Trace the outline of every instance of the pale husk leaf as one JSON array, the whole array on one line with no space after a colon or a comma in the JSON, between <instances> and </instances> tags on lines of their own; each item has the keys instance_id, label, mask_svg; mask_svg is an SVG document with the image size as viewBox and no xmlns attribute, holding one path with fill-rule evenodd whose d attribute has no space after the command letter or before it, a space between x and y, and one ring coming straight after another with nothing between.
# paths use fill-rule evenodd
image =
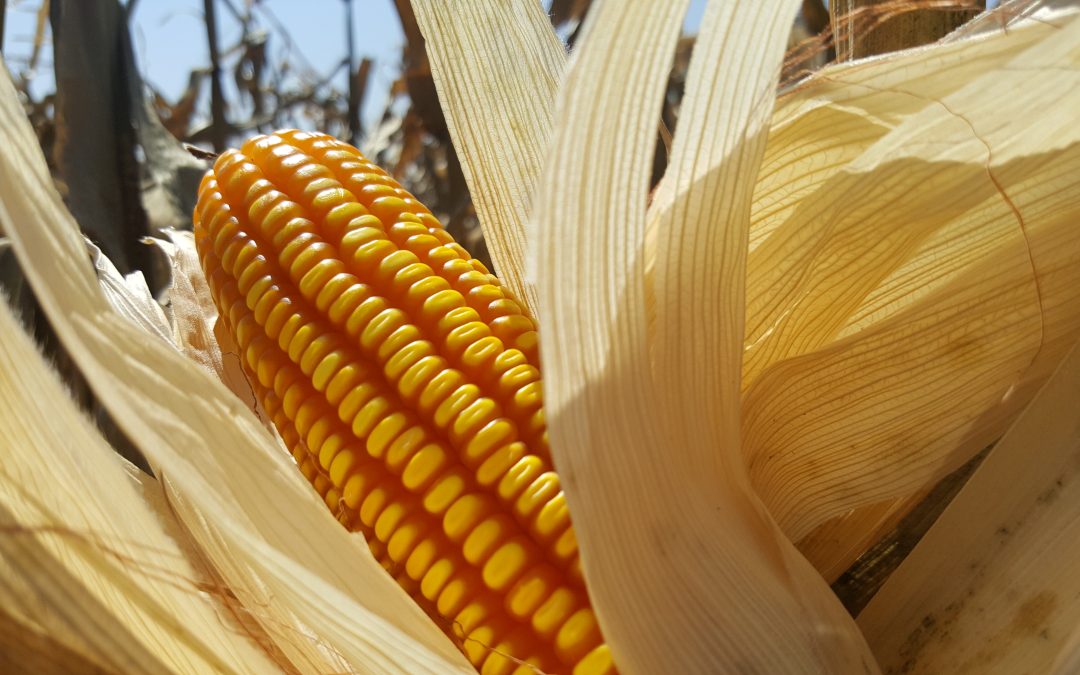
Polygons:
<instances>
[{"instance_id":1,"label":"pale husk leaf","mask_svg":"<svg viewBox=\"0 0 1080 675\"><path fill-rule=\"evenodd\" d=\"M1071 675L1080 671L1080 624L1073 629L1073 633L1059 653L1048 672L1052 675Z\"/></svg>"},{"instance_id":2,"label":"pale husk leaf","mask_svg":"<svg viewBox=\"0 0 1080 675\"><path fill-rule=\"evenodd\" d=\"M826 71L796 95L815 108L837 93L848 97L834 124L856 119L855 92L869 92L860 107L886 90L919 101L870 147L803 195L750 253L748 275L748 387L744 402L744 446L758 490L789 536L798 541L831 518L923 490L997 437L1050 373L1080 331L1080 232L1076 228L1080 140L1068 110L1078 106L1079 25L1069 17L1054 24L1034 23L989 36L844 69ZM849 518L850 532L837 536L837 556L850 563L853 539L869 540L865 527L873 518ZM928 76L899 85L874 82L875 67L885 78L910 69ZM923 58L938 49L950 51L970 47L968 60ZM944 94L938 69L964 71ZM815 562L831 571L841 566L827 555ZM891 105L871 114L880 121L897 109ZM992 41L1015 46L1005 59ZM856 133L867 133L866 123L855 122ZM806 134L822 132L810 122ZM930 82L929 95L918 87Z\"/></svg>"},{"instance_id":3,"label":"pale husk leaf","mask_svg":"<svg viewBox=\"0 0 1080 675\"><path fill-rule=\"evenodd\" d=\"M772 119L766 149L759 170L752 204L749 243L751 251L788 218L801 199L813 192L897 124L956 88L958 82L966 81L1011 58L1017 52L1054 31L1056 26L1040 16L1040 21L1024 23L1021 31L1010 28L1009 40L994 39L966 41L959 44L933 46L872 59L832 66L779 97ZM650 204L648 230L655 229L676 195L667 176ZM749 261L747 288L748 302L758 293L753 259ZM843 77L838 82L827 76L832 73ZM748 329L754 326L752 315L748 315Z\"/></svg>"},{"instance_id":4,"label":"pale husk leaf","mask_svg":"<svg viewBox=\"0 0 1080 675\"><path fill-rule=\"evenodd\" d=\"M95 274L103 295L112 308L120 315L131 321L148 333L168 342L171 334L170 322L148 287L142 273L138 271L123 275L100 249L88 239L83 238L93 266Z\"/></svg>"},{"instance_id":5,"label":"pale husk leaf","mask_svg":"<svg viewBox=\"0 0 1080 675\"><path fill-rule=\"evenodd\" d=\"M424 39L439 98L497 274L532 316L537 312L535 283L526 280L527 222L533 194L544 160L551 131L554 103L565 63L565 52L540 4L534 0L513 0L508 2L424 0L411 0Z\"/></svg>"},{"instance_id":6,"label":"pale husk leaf","mask_svg":"<svg viewBox=\"0 0 1080 675\"><path fill-rule=\"evenodd\" d=\"M994 674L1051 672L1056 660L1059 673L1075 655L1076 645L1069 643L1080 624L1080 575L1076 574L1080 551L1080 421L1080 349L1074 349L908 557L859 616L859 622L884 668L911 673L963 673Z\"/></svg>"},{"instance_id":7,"label":"pale husk leaf","mask_svg":"<svg viewBox=\"0 0 1080 675\"><path fill-rule=\"evenodd\" d=\"M373 559L363 544L339 525L252 413L214 378L161 341L150 339L131 323L118 320L99 295L75 225L49 183L48 171L7 74L0 81L0 132L6 151L0 159L0 184L4 189L0 213L25 271L56 332L107 410L171 488L170 500L218 574L296 668L304 672L352 670L360 672L471 672L462 655Z\"/></svg>"},{"instance_id":8,"label":"pale husk leaf","mask_svg":"<svg viewBox=\"0 0 1080 675\"><path fill-rule=\"evenodd\" d=\"M0 302L0 424L7 449L0 478L0 602L11 626L30 636L45 636L62 647L68 658L83 660L63 666L82 669L92 666L115 672L276 672L280 669L231 616L223 588L215 586L200 567L172 513L148 505L138 484L125 472L125 461L115 453L75 404L11 314L6 302Z\"/></svg>"},{"instance_id":9,"label":"pale husk leaf","mask_svg":"<svg viewBox=\"0 0 1080 675\"><path fill-rule=\"evenodd\" d=\"M964 200L938 199L939 193L968 176L937 175L948 161L978 166L989 192L1000 194L987 174L1011 160L1066 147L1070 135L1046 146L1046 127L1064 127L1067 117L1038 107L1038 97L1069 89L1070 78L1051 71L1056 66L1069 65L1075 57L1060 45L1056 54L1045 40L1057 35L1066 21L1059 19L1056 24L1032 21L981 39L944 45L855 66L826 69L786 99L773 124L768 168L759 176L752 230L755 242L748 266L748 318L746 372L748 384L769 364L806 351L882 318L884 306L893 312L927 294L936 284L923 284L922 272L944 277L964 268L964 264L940 264L949 249L910 251L979 203L980 192L958 193ZM1024 96L1012 96L1009 112L1029 114L1009 117L985 105L993 98L974 82L1000 82L995 93L1020 83L1022 63L1044 68L1039 81L1025 80ZM935 205L933 217L916 218L918 199ZM839 145L842 162L830 161L824 143ZM958 145L950 157L938 144L947 142ZM904 266L914 259L924 267L915 273ZM924 166L890 163L900 159L924 162ZM897 288L896 272L908 286ZM1039 92L1040 80L1051 87ZM931 270L927 257L939 262ZM870 237L855 227L869 228Z\"/></svg>"},{"instance_id":10,"label":"pale husk leaf","mask_svg":"<svg viewBox=\"0 0 1080 675\"><path fill-rule=\"evenodd\" d=\"M856 629L822 581L773 524L749 488L739 454L737 431L743 261L737 242L745 242L752 185L744 176L756 174L786 36L783 30L761 33L762 28L790 25L797 2L712 3L707 11L687 84L688 100L673 171L684 197L655 238L665 268L655 287L656 316L679 324L661 327L650 345L644 245L648 180L659 109L686 3L609 2L594 4L559 98L552 153L536 201L538 271L546 404L554 458L569 499L591 598L621 672L709 672L724 663L764 672L872 672L876 669ZM694 253L699 245L722 257L715 270L703 271L708 262ZM706 172L703 144L713 144L715 170ZM713 288L718 280L733 280L734 288ZM653 369L649 353L654 347L658 366ZM680 339L687 356L679 359ZM734 418L734 429L721 426Z\"/></svg>"},{"instance_id":11,"label":"pale husk leaf","mask_svg":"<svg viewBox=\"0 0 1080 675\"><path fill-rule=\"evenodd\" d=\"M157 247L167 260L172 276L165 293L172 331L172 340L184 355L216 376L241 400L252 410L258 410L254 394L242 369L236 346L226 332L222 335L217 331L218 313L201 268L192 232L166 228L163 232L169 239L147 238L146 242Z\"/></svg>"},{"instance_id":12,"label":"pale husk leaf","mask_svg":"<svg viewBox=\"0 0 1080 675\"><path fill-rule=\"evenodd\" d=\"M905 516L925 498L930 489L916 492L905 498L888 500L855 509L841 516L828 520L797 542L797 547L826 580L831 583L835 582L862 556L902 523Z\"/></svg>"}]
</instances>

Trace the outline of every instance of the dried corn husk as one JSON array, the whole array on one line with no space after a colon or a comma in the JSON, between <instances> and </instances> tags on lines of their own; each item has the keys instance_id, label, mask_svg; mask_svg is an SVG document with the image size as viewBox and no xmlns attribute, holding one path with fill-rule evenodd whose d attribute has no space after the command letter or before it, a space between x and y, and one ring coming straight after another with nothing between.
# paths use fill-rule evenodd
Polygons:
<instances>
[{"instance_id":1,"label":"dried corn husk","mask_svg":"<svg viewBox=\"0 0 1080 675\"><path fill-rule=\"evenodd\" d=\"M1074 672L1067 663L1076 663L1076 646L1070 643L1080 624L1080 576L1076 573L1080 552L1080 422L1080 348L1075 348L941 516L858 618L882 666L910 673L989 673L1052 672L1056 660L1059 672Z\"/></svg>"}]
</instances>

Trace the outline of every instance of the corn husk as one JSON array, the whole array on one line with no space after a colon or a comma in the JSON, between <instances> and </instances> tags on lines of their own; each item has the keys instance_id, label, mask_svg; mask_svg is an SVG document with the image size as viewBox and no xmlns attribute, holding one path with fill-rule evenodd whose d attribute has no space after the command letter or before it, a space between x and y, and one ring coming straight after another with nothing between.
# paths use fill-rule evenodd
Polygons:
<instances>
[{"instance_id":1,"label":"corn husk","mask_svg":"<svg viewBox=\"0 0 1080 675\"><path fill-rule=\"evenodd\" d=\"M123 275L100 249L88 239L83 239L93 265L95 274L102 293L109 305L120 315L133 322L146 332L168 343L171 342L172 327L162 308L153 296L142 273L138 271Z\"/></svg>"},{"instance_id":2,"label":"corn husk","mask_svg":"<svg viewBox=\"0 0 1080 675\"><path fill-rule=\"evenodd\" d=\"M1074 14L1014 25L1007 31L887 60L829 70L790 98L777 115L794 114L783 134L802 124L814 130L820 115L791 113L795 108L814 109L833 96L843 98L844 116L826 115L829 129L866 128L860 108L874 111L890 130L828 178L812 174L805 189L792 177L792 189L806 193L778 225L767 221L749 259L744 447L759 491L790 537L798 541L831 518L914 495L958 467L1000 435L1045 380L1080 333L1077 163L1080 159L1076 126L1061 111L1077 107L1078 24ZM873 539L858 525L836 535L841 545L818 560L820 567L842 568L853 559L842 550L852 538ZM966 73L952 92L943 89L942 79L957 67ZM910 109L897 102L878 108L877 98L907 98Z\"/></svg>"},{"instance_id":3,"label":"corn husk","mask_svg":"<svg viewBox=\"0 0 1080 675\"><path fill-rule=\"evenodd\" d=\"M457 151L497 274L533 316L537 310L535 281L527 281L527 221L533 193L542 168L551 128L554 101L565 63L564 50L541 6L535 2L476 2L448 3L437 0L415 0L412 4L419 25L425 37L432 73L455 147Z\"/></svg>"},{"instance_id":4,"label":"corn husk","mask_svg":"<svg viewBox=\"0 0 1080 675\"><path fill-rule=\"evenodd\" d=\"M929 487L999 435L1052 370L1077 333L1077 304L1071 293L1073 261L1067 239L1070 119L1056 101L1061 86L1075 92L1067 73L1076 58L1063 31L1075 15L1042 11L1002 28L1001 19L985 20L967 39L825 70L780 99L753 191L748 242L745 356L743 360L744 450L758 490L789 538L801 542L817 568L833 579L905 513ZM499 63L516 62L540 82L556 79L559 67L526 51L519 59L506 44L476 38L462 46L455 31L429 29L429 40L444 57L432 65L437 78L454 79L453 64L469 63L488 79L477 82L476 91L516 92L501 86ZM648 213L646 240L693 195L677 187L673 169L656 192ZM497 102L500 116L540 120L554 104L548 87ZM510 134L499 138L512 152L483 157L484 170L512 173L527 147ZM683 127L675 140L695 149L712 147L711 126ZM447 118L463 125L475 120L476 106L452 98L443 102ZM971 365L948 347L956 341L967 343L967 357L980 359L976 377L957 377ZM642 248L651 274L664 279L671 271L654 272L658 250L649 243ZM921 393L940 389L939 399L963 405L921 405ZM1025 75L1038 63L1045 87ZM1017 111L1006 116L997 102L1007 97ZM645 307L654 326L659 302ZM901 148L910 148L903 161L890 161ZM1013 16L1019 3L1011 3L1000 16ZM1041 152L1052 152L1056 162L1043 164ZM956 145L949 155L937 143ZM1028 96L1004 96L1021 88Z\"/></svg>"},{"instance_id":5,"label":"corn husk","mask_svg":"<svg viewBox=\"0 0 1080 675\"><path fill-rule=\"evenodd\" d=\"M165 301L168 308L172 341L183 354L225 383L228 388L253 411L257 411L257 404L252 389L243 372L238 351L228 332L219 328L218 312L202 272L192 232L167 229L162 232L168 239L150 237L145 242L158 248L168 262L172 278L165 292Z\"/></svg>"},{"instance_id":6,"label":"corn husk","mask_svg":"<svg viewBox=\"0 0 1080 675\"><path fill-rule=\"evenodd\" d=\"M36 636L64 647L21 658L20 668L49 661L48 652L64 655L63 667L78 670L93 668L117 672L161 672L168 667L181 672L275 672L273 661L229 611L224 587L216 586L184 547L186 536L168 508L153 509L128 471L133 471L82 414L14 318L5 302L0 305L0 418L7 448L0 486L0 600L17 644Z\"/></svg>"},{"instance_id":7,"label":"corn husk","mask_svg":"<svg viewBox=\"0 0 1080 675\"><path fill-rule=\"evenodd\" d=\"M765 672L871 672L876 668L839 602L774 524L750 488L739 448L739 381L743 329L741 311L749 206L786 39L783 29L794 18L798 3L712 4L705 15L698 52L691 63L681 123L689 135L676 137L671 168L676 193L685 193L656 232L657 260L653 288L646 289L644 246L649 159L655 144L655 123L681 21L681 6L607 3L593 10L559 102L551 161L536 202L546 405L554 455L573 514L587 579L604 634L623 669L632 672L705 672L716 663L753 663ZM649 302L655 303L654 335L648 334Z\"/></svg>"},{"instance_id":8,"label":"corn husk","mask_svg":"<svg viewBox=\"0 0 1080 675\"><path fill-rule=\"evenodd\" d=\"M634 501L640 494L685 490L689 479L665 480L671 462L695 445L713 448L712 465L724 463L725 444L716 438L686 442L684 428L719 419L728 431L738 426L713 390L724 362L743 361L743 450L755 487L789 538L809 541L817 529L830 526L828 539L817 538L814 563L834 577L937 480L1002 433L1077 337L1075 199L1071 120L1057 101L1076 63L1074 14L1048 14L947 44L826 70L780 99L748 209L745 357L726 352L715 326L737 323L739 274L723 275L731 249L688 237L674 249L661 232L679 219L723 237L724 205L738 210L737 183L723 183L723 163L731 161L719 123L681 124L675 138L700 163L695 176L677 159L652 200L643 237L636 228L649 152L626 150L633 132L648 138L651 100L644 94L625 105L630 86L607 85L665 69L671 48L658 42L659 9L621 5L606 20L637 43L639 71L597 70L593 78L567 79L555 133L570 139L547 170L560 178L537 214L537 278L562 290L541 297L549 406L557 465L573 477L568 486L587 570L597 555L613 562L589 582L639 588L651 549L669 570L674 553L657 538L620 545L599 523L649 521L692 520L695 528L705 516L660 518L664 497ZM704 79L695 85L714 96L742 140L754 134L737 126L738 95ZM647 649L645 630L621 643L604 619L606 599L598 600L601 621L615 649ZM542 92L510 102L519 118L551 104ZM461 58L493 63L511 56L478 42ZM613 614L673 618L656 606L628 610L626 599ZM620 61L611 41L597 48L596 64ZM452 100L443 104L448 118L476 115ZM650 467L638 470L649 489L625 475L634 461ZM680 421L669 428L656 419L667 406ZM704 32L697 50L719 47L720 41ZM566 100L576 95L593 103L566 111ZM596 36L583 37L577 58L584 60ZM565 418L579 421L572 434L559 436ZM597 467L580 477L578 454ZM620 555L637 569L615 573ZM648 417L656 437L633 424ZM664 466L647 465L649 453L664 457ZM609 402L582 412L593 397ZM711 475L704 459L694 474ZM601 252L580 253L593 240Z\"/></svg>"},{"instance_id":9,"label":"corn husk","mask_svg":"<svg viewBox=\"0 0 1080 675\"><path fill-rule=\"evenodd\" d=\"M859 622L883 667L911 673L990 673L1053 672L1074 672L1076 659L1075 633L1080 626L1080 576L1076 573L1080 550L1080 454L1080 350L1073 351L921 541L860 615Z\"/></svg>"}]
</instances>

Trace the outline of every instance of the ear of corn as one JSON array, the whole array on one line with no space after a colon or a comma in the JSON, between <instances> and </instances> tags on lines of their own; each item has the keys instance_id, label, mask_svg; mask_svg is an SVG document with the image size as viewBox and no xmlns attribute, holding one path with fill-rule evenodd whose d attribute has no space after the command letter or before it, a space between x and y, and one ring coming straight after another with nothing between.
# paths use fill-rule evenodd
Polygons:
<instances>
[{"instance_id":1,"label":"ear of corn","mask_svg":"<svg viewBox=\"0 0 1080 675\"><path fill-rule=\"evenodd\" d=\"M535 325L487 269L456 244L430 212L355 149L326 135L289 131L257 137L222 155L202 181L194 221L200 258L222 318L235 339L255 393L305 475L342 524L365 535L374 555L460 646L482 673L535 672L605 673L614 669L587 597L566 502L548 452Z\"/></svg>"}]
</instances>

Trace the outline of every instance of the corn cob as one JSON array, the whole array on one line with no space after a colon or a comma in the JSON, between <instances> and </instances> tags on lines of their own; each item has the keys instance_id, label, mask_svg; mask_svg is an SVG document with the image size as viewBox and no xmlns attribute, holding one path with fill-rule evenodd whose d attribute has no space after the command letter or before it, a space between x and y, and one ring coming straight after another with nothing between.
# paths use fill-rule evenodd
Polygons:
<instances>
[{"instance_id":1,"label":"corn cob","mask_svg":"<svg viewBox=\"0 0 1080 675\"><path fill-rule=\"evenodd\" d=\"M241 351L243 365L261 403L308 480L344 525L365 535L375 556L458 644L482 673L572 672L576 674L615 672L587 597L566 502L550 460L542 400L535 324L486 268L452 240L431 212L352 147L323 134L284 131L256 138L221 155L201 183L194 221L200 258L221 316Z\"/></svg>"}]
</instances>

